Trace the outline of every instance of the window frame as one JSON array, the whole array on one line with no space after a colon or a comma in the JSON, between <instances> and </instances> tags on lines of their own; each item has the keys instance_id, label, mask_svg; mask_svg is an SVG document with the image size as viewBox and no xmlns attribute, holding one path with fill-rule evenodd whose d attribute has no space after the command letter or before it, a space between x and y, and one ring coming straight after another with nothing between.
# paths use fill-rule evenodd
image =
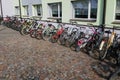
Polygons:
<instances>
[{"instance_id":1,"label":"window frame","mask_svg":"<svg viewBox=\"0 0 120 80\"><path fill-rule=\"evenodd\" d=\"M50 13L49 17L57 18L61 18L62 16L62 3L60 2L56 3L48 3L49 9L49 13ZM59 16L53 16L52 4L53 5L57 5L57 15Z\"/></svg>"},{"instance_id":2,"label":"window frame","mask_svg":"<svg viewBox=\"0 0 120 80\"><path fill-rule=\"evenodd\" d=\"M24 10L24 14L25 16L29 16L29 6L27 5L25 5L23 6Z\"/></svg>"},{"instance_id":3,"label":"window frame","mask_svg":"<svg viewBox=\"0 0 120 80\"><path fill-rule=\"evenodd\" d=\"M15 6L15 15L20 15L20 7L19 6Z\"/></svg>"},{"instance_id":4,"label":"window frame","mask_svg":"<svg viewBox=\"0 0 120 80\"><path fill-rule=\"evenodd\" d=\"M120 19L116 19L116 13L117 13L117 3L118 3L117 1L118 1L118 0L116 0L116 5L115 5L115 14L114 14L114 19L115 21L120 21ZM120 12L119 12L119 15L120 15ZM120 1L120 0L119 0ZM120 3L119 3L120 4ZM119 17L120 17L120 16Z\"/></svg>"},{"instance_id":5,"label":"window frame","mask_svg":"<svg viewBox=\"0 0 120 80\"><path fill-rule=\"evenodd\" d=\"M42 5L40 4L35 4L34 6L33 4L34 10L33 9L34 13L34 16L40 16L41 18L42 14ZM37 14L39 14L38 9L38 5L40 10L40 15Z\"/></svg>"},{"instance_id":6,"label":"window frame","mask_svg":"<svg viewBox=\"0 0 120 80\"><path fill-rule=\"evenodd\" d=\"M91 15L91 10L92 12L91 8L92 10L92 4L91 0L88 0L88 11L87 18L85 18L79 17L81 18L76 17L75 12L75 10L73 2L74 2L76 1L71 1L72 5L73 9L72 7L73 11L72 9L73 14L73 18L79 20L77 19L83 20L81 19L86 20L90 20L95 21L97 18L98 6L98 0L97 0L97 4L96 8L97 8L96 14L96 18L92 18ZM79 9L81 9L80 7Z\"/></svg>"}]
</instances>

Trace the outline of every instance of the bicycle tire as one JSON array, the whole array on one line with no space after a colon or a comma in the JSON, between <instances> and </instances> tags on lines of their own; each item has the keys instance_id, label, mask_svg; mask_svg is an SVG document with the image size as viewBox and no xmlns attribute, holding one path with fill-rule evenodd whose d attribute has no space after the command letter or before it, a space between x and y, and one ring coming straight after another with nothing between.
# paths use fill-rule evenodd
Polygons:
<instances>
[{"instance_id":1,"label":"bicycle tire","mask_svg":"<svg viewBox=\"0 0 120 80\"><path fill-rule=\"evenodd\" d=\"M55 32L54 35L53 33L50 39L52 43L56 43L58 39L57 37L56 39L57 36Z\"/></svg>"},{"instance_id":2,"label":"bicycle tire","mask_svg":"<svg viewBox=\"0 0 120 80\"><path fill-rule=\"evenodd\" d=\"M105 59L105 58L107 54L107 50L109 49L106 49L107 45L106 42L103 46L103 48L104 49L100 50L99 55L99 59L101 60Z\"/></svg>"},{"instance_id":3,"label":"bicycle tire","mask_svg":"<svg viewBox=\"0 0 120 80\"><path fill-rule=\"evenodd\" d=\"M70 35L69 37L65 42L65 46L67 47L69 47L74 43L75 39L74 41L70 38L72 37Z\"/></svg>"},{"instance_id":4,"label":"bicycle tire","mask_svg":"<svg viewBox=\"0 0 120 80\"><path fill-rule=\"evenodd\" d=\"M43 40L47 41L50 40L50 36L51 38L50 33L51 32L44 31L42 34L42 36Z\"/></svg>"},{"instance_id":5,"label":"bicycle tire","mask_svg":"<svg viewBox=\"0 0 120 80\"><path fill-rule=\"evenodd\" d=\"M69 39L65 41L65 45L66 47L70 47L71 43L69 40Z\"/></svg>"},{"instance_id":6,"label":"bicycle tire","mask_svg":"<svg viewBox=\"0 0 120 80\"><path fill-rule=\"evenodd\" d=\"M85 47L84 47L86 52L87 52L88 55L91 48L90 45L91 47L91 41L88 41Z\"/></svg>"},{"instance_id":7,"label":"bicycle tire","mask_svg":"<svg viewBox=\"0 0 120 80\"><path fill-rule=\"evenodd\" d=\"M28 35L28 32L26 30L27 28L23 26L21 29L20 33L23 35Z\"/></svg>"},{"instance_id":8,"label":"bicycle tire","mask_svg":"<svg viewBox=\"0 0 120 80\"><path fill-rule=\"evenodd\" d=\"M36 37L36 31L34 29L31 33L30 31L30 35L33 39L34 38Z\"/></svg>"},{"instance_id":9,"label":"bicycle tire","mask_svg":"<svg viewBox=\"0 0 120 80\"><path fill-rule=\"evenodd\" d=\"M118 71L114 73L109 79L110 80L120 80L120 71Z\"/></svg>"},{"instance_id":10,"label":"bicycle tire","mask_svg":"<svg viewBox=\"0 0 120 80\"><path fill-rule=\"evenodd\" d=\"M73 51L77 50L75 49L76 45L74 42L70 47L71 50Z\"/></svg>"},{"instance_id":11,"label":"bicycle tire","mask_svg":"<svg viewBox=\"0 0 120 80\"><path fill-rule=\"evenodd\" d=\"M90 56L96 59L99 59L99 51L96 49L95 48L96 44L93 42L92 41L90 48L91 48L88 53L89 53Z\"/></svg>"},{"instance_id":12,"label":"bicycle tire","mask_svg":"<svg viewBox=\"0 0 120 80\"><path fill-rule=\"evenodd\" d=\"M40 34L36 33L35 38L39 40L42 39L42 34Z\"/></svg>"},{"instance_id":13,"label":"bicycle tire","mask_svg":"<svg viewBox=\"0 0 120 80\"><path fill-rule=\"evenodd\" d=\"M63 32L58 39L57 42L59 45L64 45L65 43L65 39L64 35L67 35L65 34L67 33Z\"/></svg>"},{"instance_id":14,"label":"bicycle tire","mask_svg":"<svg viewBox=\"0 0 120 80\"><path fill-rule=\"evenodd\" d=\"M76 46L75 51L78 52L80 51L80 47L78 46Z\"/></svg>"}]
</instances>

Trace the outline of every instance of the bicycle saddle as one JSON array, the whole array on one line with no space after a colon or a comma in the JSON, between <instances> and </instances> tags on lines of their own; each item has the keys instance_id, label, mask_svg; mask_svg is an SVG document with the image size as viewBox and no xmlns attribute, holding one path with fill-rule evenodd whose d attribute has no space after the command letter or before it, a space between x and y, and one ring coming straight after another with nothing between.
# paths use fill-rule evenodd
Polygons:
<instances>
[{"instance_id":1,"label":"bicycle saddle","mask_svg":"<svg viewBox=\"0 0 120 80\"><path fill-rule=\"evenodd\" d=\"M52 24L48 24L48 26L52 26Z\"/></svg>"},{"instance_id":2,"label":"bicycle saddle","mask_svg":"<svg viewBox=\"0 0 120 80\"><path fill-rule=\"evenodd\" d=\"M107 33L109 34L112 33L110 30L108 30L104 32Z\"/></svg>"}]
</instances>

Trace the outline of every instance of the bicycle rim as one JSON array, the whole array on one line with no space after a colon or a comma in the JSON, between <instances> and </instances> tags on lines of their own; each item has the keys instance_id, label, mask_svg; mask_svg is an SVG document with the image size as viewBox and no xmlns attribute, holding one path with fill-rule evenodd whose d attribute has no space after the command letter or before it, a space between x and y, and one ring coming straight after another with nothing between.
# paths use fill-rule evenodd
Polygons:
<instances>
[{"instance_id":1,"label":"bicycle rim","mask_svg":"<svg viewBox=\"0 0 120 80\"><path fill-rule=\"evenodd\" d=\"M21 32L23 36L24 35L27 35L28 34L26 30L26 28L23 28Z\"/></svg>"},{"instance_id":2,"label":"bicycle rim","mask_svg":"<svg viewBox=\"0 0 120 80\"><path fill-rule=\"evenodd\" d=\"M49 32L45 31L42 35L43 39L46 40L50 40L50 36Z\"/></svg>"},{"instance_id":3,"label":"bicycle rim","mask_svg":"<svg viewBox=\"0 0 120 80\"><path fill-rule=\"evenodd\" d=\"M57 41L58 39L53 36L57 36L55 35L51 36L51 39L50 39L52 43L58 42Z\"/></svg>"}]
</instances>

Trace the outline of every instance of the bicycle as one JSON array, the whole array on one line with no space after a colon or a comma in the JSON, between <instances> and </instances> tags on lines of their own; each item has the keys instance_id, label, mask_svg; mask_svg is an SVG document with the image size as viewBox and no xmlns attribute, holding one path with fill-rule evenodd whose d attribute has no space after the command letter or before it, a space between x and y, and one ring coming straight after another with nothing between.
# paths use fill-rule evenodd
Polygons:
<instances>
[{"instance_id":1,"label":"bicycle","mask_svg":"<svg viewBox=\"0 0 120 80\"><path fill-rule=\"evenodd\" d=\"M120 80L120 68L116 70L109 78L109 80Z\"/></svg>"},{"instance_id":2,"label":"bicycle","mask_svg":"<svg viewBox=\"0 0 120 80\"><path fill-rule=\"evenodd\" d=\"M34 38L36 37L36 32L38 28L38 24L37 21L35 21L33 27L31 27L31 29L29 31L31 37Z\"/></svg>"},{"instance_id":3,"label":"bicycle","mask_svg":"<svg viewBox=\"0 0 120 80\"><path fill-rule=\"evenodd\" d=\"M22 27L21 28L20 33L23 35L28 35L30 33L30 29L35 25L34 22L36 21L30 20L25 20L23 23Z\"/></svg>"},{"instance_id":4,"label":"bicycle","mask_svg":"<svg viewBox=\"0 0 120 80\"><path fill-rule=\"evenodd\" d=\"M58 24L58 29L55 30L51 36L50 41L53 43L57 42L60 37L61 33L62 34L64 30L62 25L60 24Z\"/></svg>"},{"instance_id":5,"label":"bicycle","mask_svg":"<svg viewBox=\"0 0 120 80\"><path fill-rule=\"evenodd\" d=\"M107 57L108 50L112 44L114 40L116 34L114 30L114 26L112 30L113 30L112 33L109 29L109 31L105 31L105 33L109 34L108 35L107 39L105 38L102 40L99 48L100 53L99 54L99 59L101 60L105 59L106 55ZM111 34L109 38L109 36L110 32Z\"/></svg>"},{"instance_id":6,"label":"bicycle","mask_svg":"<svg viewBox=\"0 0 120 80\"><path fill-rule=\"evenodd\" d=\"M65 45L65 42L68 37L68 28L70 27L64 27L62 32L60 36L61 37L59 37L57 42L59 43L57 44L64 45Z\"/></svg>"},{"instance_id":7,"label":"bicycle","mask_svg":"<svg viewBox=\"0 0 120 80\"><path fill-rule=\"evenodd\" d=\"M35 38L39 40L42 39L43 39L42 34L43 31L45 27L44 24L40 23L42 24L39 24L35 34Z\"/></svg>"},{"instance_id":8,"label":"bicycle","mask_svg":"<svg viewBox=\"0 0 120 80\"><path fill-rule=\"evenodd\" d=\"M72 34L68 35L68 37L65 42L65 46L69 47L73 44L80 34L80 32L79 28L75 27L77 28L73 28L71 33Z\"/></svg>"},{"instance_id":9,"label":"bicycle","mask_svg":"<svg viewBox=\"0 0 120 80\"><path fill-rule=\"evenodd\" d=\"M45 27L44 31L43 29L42 36L43 40L47 41L51 39L50 38L52 34L53 31L54 33L55 27L55 26L51 24L47 24Z\"/></svg>"}]
</instances>

